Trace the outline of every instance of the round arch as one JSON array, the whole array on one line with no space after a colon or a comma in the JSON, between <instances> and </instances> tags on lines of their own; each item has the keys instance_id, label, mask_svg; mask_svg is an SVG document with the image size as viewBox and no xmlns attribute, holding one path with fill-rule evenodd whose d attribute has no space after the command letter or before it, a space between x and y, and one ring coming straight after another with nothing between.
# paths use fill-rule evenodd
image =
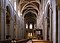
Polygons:
<instances>
[{"instance_id":1,"label":"round arch","mask_svg":"<svg viewBox=\"0 0 60 43\"><path fill-rule=\"evenodd\" d=\"M30 5L37 6L35 4L27 2L25 2L19 5L22 5L22 8L26 3L27 5L26 6ZM28 3L30 4L27 4Z\"/></svg>"},{"instance_id":2,"label":"round arch","mask_svg":"<svg viewBox=\"0 0 60 43\"><path fill-rule=\"evenodd\" d=\"M37 7L30 5L27 6L23 9L22 8L21 12L25 9L27 9L29 7L36 9L38 12L39 10L38 11Z\"/></svg>"},{"instance_id":3,"label":"round arch","mask_svg":"<svg viewBox=\"0 0 60 43\"><path fill-rule=\"evenodd\" d=\"M11 5L9 4L7 4L6 7L8 6L8 7L10 11L10 15L12 15L13 11L11 10L13 9Z\"/></svg>"},{"instance_id":4,"label":"round arch","mask_svg":"<svg viewBox=\"0 0 60 43\"><path fill-rule=\"evenodd\" d=\"M24 10L23 10L22 14L26 12L31 11L36 12L37 16L38 15L38 11L36 9L30 8L31 9L28 8Z\"/></svg>"},{"instance_id":5,"label":"round arch","mask_svg":"<svg viewBox=\"0 0 60 43\"><path fill-rule=\"evenodd\" d=\"M28 11L24 13L23 18L27 13L31 12L36 15L37 18L37 13L32 11Z\"/></svg>"}]
</instances>

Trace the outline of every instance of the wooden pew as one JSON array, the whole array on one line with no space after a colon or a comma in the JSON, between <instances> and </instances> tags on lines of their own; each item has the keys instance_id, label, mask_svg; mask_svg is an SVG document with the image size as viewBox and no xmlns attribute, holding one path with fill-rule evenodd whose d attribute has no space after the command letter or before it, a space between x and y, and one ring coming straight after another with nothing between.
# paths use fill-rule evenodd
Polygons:
<instances>
[{"instance_id":1,"label":"wooden pew","mask_svg":"<svg viewBox=\"0 0 60 43\"><path fill-rule=\"evenodd\" d=\"M16 43L25 43L30 40L28 39L23 39L21 40L17 40Z\"/></svg>"},{"instance_id":2,"label":"wooden pew","mask_svg":"<svg viewBox=\"0 0 60 43\"><path fill-rule=\"evenodd\" d=\"M40 40L32 40L32 43L52 43L52 41L48 41Z\"/></svg>"},{"instance_id":3,"label":"wooden pew","mask_svg":"<svg viewBox=\"0 0 60 43\"><path fill-rule=\"evenodd\" d=\"M11 40L3 40L5 41L0 41L0 43L11 43Z\"/></svg>"},{"instance_id":4,"label":"wooden pew","mask_svg":"<svg viewBox=\"0 0 60 43\"><path fill-rule=\"evenodd\" d=\"M29 40L31 39L21 39L19 40L15 40L16 42L16 43L21 43L25 43ZM15 42L11 42L14 40L5 40L4 41L0 41L0 43L13 43Z\"/></svg>"}]
</instances>

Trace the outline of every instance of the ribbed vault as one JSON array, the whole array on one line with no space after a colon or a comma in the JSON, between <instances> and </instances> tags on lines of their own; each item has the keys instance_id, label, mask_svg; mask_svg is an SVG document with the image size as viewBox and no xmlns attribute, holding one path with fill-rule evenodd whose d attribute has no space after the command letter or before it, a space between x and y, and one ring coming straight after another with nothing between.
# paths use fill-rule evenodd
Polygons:
<instances>
[{"instance_id":1,"label":"ribbed vault","mask_svg":"<svg viewBox=\"0 0 60 43\"><path fill-rule=\"evenodd\" d=\"M36 19L38 14L40 10L40 3L41 5L40 0L20 0L19 6L20 12L25 19L25 22L31 22L36 23Z\"/></svg>"}]
</instances>

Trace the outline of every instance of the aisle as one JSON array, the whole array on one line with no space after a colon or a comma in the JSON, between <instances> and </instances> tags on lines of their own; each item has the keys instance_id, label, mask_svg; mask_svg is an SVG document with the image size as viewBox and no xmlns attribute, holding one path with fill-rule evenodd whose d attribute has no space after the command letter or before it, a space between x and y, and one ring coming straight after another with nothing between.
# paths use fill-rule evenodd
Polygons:
<instances>
[{"instance_id":1,"label":"aisle","mask_svg":"<svg viewBox=\"0 0 60 43\"><path fill-rule=\"evenodd\" d=\"M30 40L26 43L32 43L32 40Z\"/></svg>"}]
</instances>

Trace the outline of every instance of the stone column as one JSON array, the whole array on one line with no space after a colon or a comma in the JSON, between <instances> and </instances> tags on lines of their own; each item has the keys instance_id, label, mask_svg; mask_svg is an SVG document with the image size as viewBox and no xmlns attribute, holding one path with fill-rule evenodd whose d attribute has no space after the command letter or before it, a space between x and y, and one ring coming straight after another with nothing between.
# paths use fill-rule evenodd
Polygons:
<instances>
[{"instance_id":1,"label":"stone column","mask_svg":"<svg viewBox=\"0 0 60 43\"><path fill-rule=\"evenodd\" d=\"M53 12L52 17L52 37L53 43L56 43L56 0L52 0L52 8Z\"/></svg>"},{"instance_id":2,"label":"stone column","mask_svg":"<svg viewBox=\"0 0 60 43\"><path fill-rule=\"evenodd\" d=\"M0 40L1 38L1 0L0 2Z\"/></svg>"},{"instance_id":3,"label":"stone column","mask_svg":"<svg viewBox=\"0 0 60 43\"><path fill-rule=\"evenodd\" d=\"M11 14L11 18L10 23L10 31L11 39L13 39L14 35L14 18L13 20L14 16ZM12 13L14 11L10 12Z\"/></svg>"},{"instance_id":4,"label":"stone column","mask_svg":"<svg viewBox=\"0 0 60 43\"><path fill-rule=\"evenodd\" d=\"M42 31L43 35L43 40L45 40L45 31L44 26L45 28L44 23L44 16L43 19L43 27Z\"/></svg>"},{"instance_id":5,"label":"stone column","mask_svg":"<svg viewBox=\"0 0 60 43\"><path fill-rule=\"evenodd\" d=\"M60 43L60 8L58 11L58 43Z\"/></svg>"},{"instance_id":6,"label":"stone column","mask_svg":"<svg viewBox=\"0 0 60 43\"><path fill-rule=\"evenodd\" d=\"M50 11L50 25L49 36L49 40L52 41L52 11L53 13L52 8L52 0L50 0L50 9L49 7Z\"/></svg>"},{"instance_id":7,"label":"stone column","mask_svg":"<svg viewBox=\"0 0 60 43\"><path fill-rule=\"evenodd\" d=\"M45 40L47 40L47 19L45 17L45 24L44 22L45 26L44 30L45 34Z\"/></svg>"},{"instance_id":8,"label":"stone column","mask_svg":"<svg viewBox=\"0 0 60 43\"><path fill-rule=\"evenodd\" d=\"M5 22L6 24L5 18L6 20L5 16L6 18L6 12L5 8L6 0L2 0L1 3L2 8L1 17L1 40L5 40L5 31L6 25Z\"/></svg>"},{"instance_id":9,"label":"stone column","mask_svg":"<svg viewBox=\"0 0 60 43\"><path fill-rule=\"evenodd\" d=\"M44 21L45 23L44 18L45 20L44 16L45 12L44 11L45 10L44 7L44 0L43 0L43 40L45 40L45 31L44 27L45 29L44 24L45 26Z\"/></svg>"},{"instance_id":10,"label":"stone column","mask_svg":"<svg viewBox=\"0 0 60 43\"><path fill-rule=\"evenodd\" d=\"M47 17L48 10L47 12L48 8L47 10L48 6L47 5L49 4L46 4L45 8L44 19L44 31L45 35L44 33L45 37L44 35L44 40L47 40L47 31L48 27L47 29L48 22L47 24L48 15Z\"/></svg>"}]
</instances>

